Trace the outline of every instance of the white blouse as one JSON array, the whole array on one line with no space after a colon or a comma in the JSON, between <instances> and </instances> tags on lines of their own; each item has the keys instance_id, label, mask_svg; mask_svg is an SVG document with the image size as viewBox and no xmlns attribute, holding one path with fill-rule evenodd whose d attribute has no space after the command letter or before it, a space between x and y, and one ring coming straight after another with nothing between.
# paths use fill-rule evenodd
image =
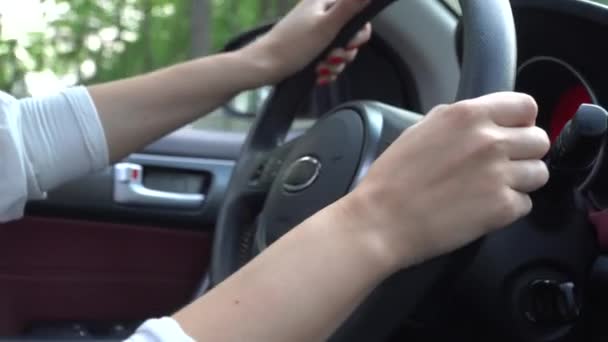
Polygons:
<instances>
[{"instance_id":1,"label":"white blouse","mask_svg":"<svg viewBox=\"0 0 608 342\"><path fill-rule=\"evenodd\" d=\"M0 223L21 218L27 199L43 199L46 192L66 182L107 167L109 162L108 149L104 131L95 106L85 87L74 87L65 90L56 95L18 100L7 94L0 91ZM193 341L171 317L147 320L127 341L132 342Z\"/></svg>"}]
</instances>

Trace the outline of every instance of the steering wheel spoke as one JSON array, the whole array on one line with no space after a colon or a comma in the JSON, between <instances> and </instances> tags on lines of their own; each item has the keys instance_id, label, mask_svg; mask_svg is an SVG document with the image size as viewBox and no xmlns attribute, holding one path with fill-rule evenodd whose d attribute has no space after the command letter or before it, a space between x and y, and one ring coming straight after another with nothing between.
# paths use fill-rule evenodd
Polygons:
<instances>
[{"instance_id":1,"label":"steering wheel spoke","mask_svg":"<svg viewBox=\"0 0 608 342\"><path fill-rule=\"evenodd\" d=\"M284 164L285 158L293 145L294 147L294 141L292 141L281 145L269 151L259 151L251 158L249 170L250 176L244 191L253 194L266 194L279 174L279 172Z\"/></svg>"}]
</instances>

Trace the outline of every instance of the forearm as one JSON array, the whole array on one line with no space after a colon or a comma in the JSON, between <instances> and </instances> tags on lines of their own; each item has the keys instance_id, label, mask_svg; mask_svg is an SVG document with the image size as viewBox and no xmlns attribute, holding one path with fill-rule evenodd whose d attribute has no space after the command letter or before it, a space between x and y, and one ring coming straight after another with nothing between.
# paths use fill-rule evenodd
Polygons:
<instances>
[{"instance_id":1,"label":"forearm","mask_svg":"<svg viewBox=\"0 0 608 342\"><path fill-rule=\"evenodd\" d=\"M229 279L185 309L174 315L187 333L198 341L316 341L325 340L380 281L390 273L391 269L377 255L370 246L373 241L359 229L344 225L343 215L340 201L306 221L272 246Z\"/></svg>"},{"instance_id":2,"label":"forearm","mask_svg":"<svg viewBox=\"0 0 608 342\"><path fill-rule=\"evenodd\" d=\"M148 74L128 79L92 86L89 89L98 111L104 128L109 148L111 161L116 161L137 150L156 139L181 127L194 120L201 115L211 111L242 90L256 87L268 82L272 62L251 50L235 52L220 54L177 65Z\"/></svg>"}]
</instances>

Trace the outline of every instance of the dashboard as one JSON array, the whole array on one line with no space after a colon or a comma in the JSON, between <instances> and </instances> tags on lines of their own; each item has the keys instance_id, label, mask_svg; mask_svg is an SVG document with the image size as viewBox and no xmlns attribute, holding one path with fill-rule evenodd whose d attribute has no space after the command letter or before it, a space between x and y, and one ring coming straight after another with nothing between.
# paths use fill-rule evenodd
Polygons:
<instances>
[{"instance_id":1,"label":"dashboard","mask_svg":"<svg viewBox=\"0 0 608 342\"><path fill-rule=\"evenodd\" d=\"M518 64L515 90L532 95L539 105L538 125L547 131L553 142L581 104L590 103L602 106L608 104L608 77L607 66L608 51L602 45L608 35L608 8L589 1L581 0L511 0L517 33L518 45ZM458 58L462 59L462 27L458 28L457 34Z\"/></svg>"},{"instance_id":2,"label":"dashboard","mask_svg":"<svg viewBox=\"0 0 608 342\"><path fill-rule=\"evenodd\" d=\"M512 0L514 15L518 38L518 69L516 90L532 95L539 105L538 125L546 130L553 142L569 119L573 116L580 105L584 103L592 103L604 107L608 106L608 50L604 45L608 36L608 8L591 2L578 0ZM608 207L608 180L597 179L589 188L589 197L596 207L603 209ZM604 173L608 170L597 170Z\"/></svg>"},{"instance_id":3,"label":"dashboard","mask_svg":"<svg viewBox=\"0 0 608 342\"><path fill-rule=\"evenodd\" d=\"M592 103L600 105L608 103L608 51L602 45L608 34L608 11L595 4L574 0L550 1L525 0L513 2L514 13L518 35L519 61L516 90L531 94L539 103L539 125L548 131L551 138L555 137L582 103Z\"/></svg>"},{"instance_id":4,"label":"dashboard","mask_svg":"<svg viewBox=\"0 0 608 342\"><path fill-rule=\"evenodd\" d=\"M576 253L577 249L600 254L599 260L606 258L607 244L597 244L595 232L588 226L588 210L608 212L608 177L598 177L608 174L608 148L604 147L597 157L593 172L586 167L572 179L563 175L573 170L564 168L551 175L550 187L533 194L536 215L528 217L488 240L495 242L486 255L479 251L478 256L482 270L470 277L460 275L463 288L455 288L451 305L444 305L444 298L424 304L425 308L434 306L442 308L430 319L423 315L424 324L406 322L403 333L396 340L414 340L443 341L465 336L456 340L532 341L607 341L606 320L608 313L608 295L604 292L608 285L608 267L598 270L593 265L595 256L589 258L590 262L574 266L563 261ZM532 95L539 105L538 125L546 130L553 142L582 103L591 103L608 108L608 50L604 45L608 40L608 7L581 0L511 0L518 40L518 64L515 90ZM522 314L522 304L532 297L544 306L548 302L534 294L527 298L516 295L519 283L531 285L533 280L560 278L545 274L545 270L559 270L554 274L563 274L577 282L578 289L573 298L580 295L583 301L583 315L575 320L565 320L559 323L543 322L539 324ZM498 266L501 252L506 265L529 254L535 256L513 267L505 282L495 287L497 301L482 287L491 283L495 271L505 265ZM591 235L588 246L569 236L557 242L571 232L574 238L587 232ZM576 212L586 224L576 225L565 213ZM538 237L529 239L500 239L515 236L520 232ZM518 224L523 222L539 222L546 230ZM487 307L473 300L472 296L481 296L489 303ZM582 269L586 275L576 278ZM585 183L579 176L588 178Z\"/></svg>"}]
</instances>

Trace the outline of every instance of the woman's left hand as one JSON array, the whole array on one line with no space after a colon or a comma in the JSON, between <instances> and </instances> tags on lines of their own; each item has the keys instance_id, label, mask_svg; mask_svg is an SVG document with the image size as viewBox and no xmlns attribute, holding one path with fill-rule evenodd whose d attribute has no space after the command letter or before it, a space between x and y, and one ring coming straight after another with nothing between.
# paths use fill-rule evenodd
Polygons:
<instances>
[{"instance_id":1,"label":"woman's left hand","mask_svg":"<svg viewBox=\"0 0 608 342\"><path fill-rule=\"evenodd\" d=\"M345 24L363 9L371 0L301 0L272 30L249 46L248 50L253 52L252 58L268 62L268 72L267 83L275 83L302 69L323 51L337 35ZM360 47L369 41L371 34L371 24L367 23L345 47L332 50L325 60L317 66L317 82L321 85L326 84L336 79L337 75L344 70L347 64L355 59Z\"/></svg>"},{"instance_id":2,"label":"woman's left hand","mask_svg":"<svg viewBox=\"0 0 608 342\"><path fill-rule=\"evenodd\" d=\"M369 41L371 34L371 24L367 23L349 43L346 47L333 49L325 60L318 65L316 70L318 75L317 82L320 86L334 81L337 77L345 68L347 64L355 60L359 50L359 48Z\"/></svg>"}]
</instances>

